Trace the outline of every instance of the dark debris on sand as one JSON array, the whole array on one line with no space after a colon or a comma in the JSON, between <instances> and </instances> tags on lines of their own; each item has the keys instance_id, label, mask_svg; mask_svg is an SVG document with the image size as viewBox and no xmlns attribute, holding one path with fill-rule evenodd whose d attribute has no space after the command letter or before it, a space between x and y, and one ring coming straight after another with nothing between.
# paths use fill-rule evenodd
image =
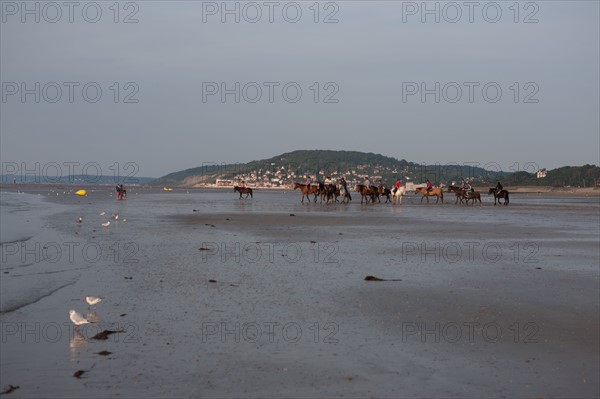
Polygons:
<instances>
[{"instance_id":1,"label":"dark debris on sand","mask_svg":"<svg viewBox=\"0 0 600 399\"><path fill-rule=\"evenodd\" d=\"M107 356L113 353L109 351L103 350L103 351L96 353L99 355L103 356Z\"/></svg>"},{"instance_id":2,"label":"dark debris on sand","mask_svg":"<svg viewBox=\"0 0 600 399\"><path fill-rule=\"evenodd\" d=\"M84 370L79 370L77 371L72 375L76 378L80 379L82 375L87 371Z\"/></svg>"},{"instance_id":3,"label":"dark debris on sand","mask_svg":"<svg viewBox=\"0 0 600 399\"><path fill-rule=\"evenodd\" d=\"M101 332L98 333L91 338L93 339L100 340L104 340L108 339L108 336L112 334L119 333L125 333L125 330L121 329L122 330L105 330Z\"/></svg>"},{"instance_id":4,"label":"dark debris on sand","mask_svg":"<svg viewBox=\"0 0 600 399\"><path fill-rule=\"evenodd\" d=\"M400 279L385 279L379 278L371 275L367 275L364 280L367 281L403 281Z\"/></svg>"},{"instance_id":5,"label":"dark debris on sand","mask_svg":"<svg viewBox=\"0 0 600 399\"><path fill-rule=\"evenodd\" d=\"M4 391L0 392L0 395L12 393L14 391L20 388L20 386L13 386L11 383Z\"/></svg>"}]
</instances>

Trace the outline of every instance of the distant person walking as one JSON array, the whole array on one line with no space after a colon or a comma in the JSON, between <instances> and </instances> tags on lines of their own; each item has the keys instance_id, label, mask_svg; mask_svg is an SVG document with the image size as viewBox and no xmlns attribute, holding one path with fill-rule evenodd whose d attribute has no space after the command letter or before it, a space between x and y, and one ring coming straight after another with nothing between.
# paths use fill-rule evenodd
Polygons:
<instances>
[{"instance_id":1,"label":"distant person walking","mask_svg":"<svg viewBox=\"0 0 600 399\"><path fill-rule=\"evenodd\" d=\"M342 177L340 181L340 183L344 189L349 200L350 202L352 199L350 193L349 189L348 191L347 183L344 177Z\"/></svg>"}]
</instances>

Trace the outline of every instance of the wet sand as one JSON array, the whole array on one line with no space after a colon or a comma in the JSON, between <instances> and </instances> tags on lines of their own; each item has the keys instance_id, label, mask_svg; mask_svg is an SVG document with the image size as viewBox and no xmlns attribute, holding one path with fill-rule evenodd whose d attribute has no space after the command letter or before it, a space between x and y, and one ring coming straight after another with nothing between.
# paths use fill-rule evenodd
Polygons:
<instances>
[{"instance_id":1,"label":"wet sand","mask_svg":"<svg viewBox=\"0 0 600 399\"><path fill-rule=\"evenodd\" d=\"M68 208L42 219L44 229L30 240L44 244L51 240L100 247L104 256L97 260L76 250L72 261L63 255L56 263L39 262L23 268L19 255L9 255L2 266L2 285L29 285L14 271L36 270L29 278L48 279L42 272L52 270L57 281L67 281L76 269L76 281L31 304L0 314L2 324L1 385L20 386L10 397L348 397L599 397L599 315L600 205L596 199L514 196L509 207L494 207L487 197L483 207L455 206L450 196L444 205L419 205L418 197L407 196L403 206L357 204L343 205L300 204L298 192L259 192L253 200L241 201L231 191L195 191L166 194L156 190L131 188L128 201L115 201L108 188L99 188L86 198L64 195L46 197ZM67 314L71 307L87 315L87 306L80 299L89 294L106 297L91 316L98 321L75 335ZM90 339L99 329L126 329L103 342ZM128 222L113 221L107 230L99 226L113 212ZM402 281L363 281L366 275ZM78 370L86 371L79 380L72 375ZM80 215L84 220L82 227L74 224ZM106 357L96 354L104 350L113 352Z\"/></svg>"}]
</instances>

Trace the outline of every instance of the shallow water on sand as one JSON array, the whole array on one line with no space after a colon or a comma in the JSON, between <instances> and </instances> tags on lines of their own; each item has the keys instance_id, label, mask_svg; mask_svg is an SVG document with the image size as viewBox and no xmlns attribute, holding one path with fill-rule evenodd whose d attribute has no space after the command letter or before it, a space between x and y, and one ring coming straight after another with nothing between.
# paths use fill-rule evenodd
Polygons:
<instances>
[{"instance_id":1,"label":"shallow water on sand","mask_svg":"<svg viewBox=\"0 0 600 399\"><path fill-rule=\"evenodd\" d=\"M2 346L0 361L3 385L20 385L13 397L82 397L106 397L118 394L125 397L354 396L432 397L499 396L558 396L597 397L600 392L598 376L600 198L513 195L509 206L497 206L485 195L484 206L456 206L448 195L444 205L421 205L417 196L407 195L402 206L386 204L361 205L356 192L350 205L301 204L299 192L256 190L253 199L242 200L230 190L161 190L130 187L127 201L116 201L110 187L95 187L85 198L53 192L41 185L24 191L46 198L48 206L61 205L50 214L35 217L41 226L27 242L30 248L47 247L46 259L35 260L36 251L11 253L17 247L3 245L1 306ZM72 308L97 321L75 334L66 313ZM103 342L90 339L99 329L126 329ZM86 295L101 295L105 300L92 310L81 300ZM367 282L365 275L399 281ZM77 369L87 371L80 380L72 376ZM97 354L104 349L113 353L105 357Z\"/></svg>"}]
</instances>

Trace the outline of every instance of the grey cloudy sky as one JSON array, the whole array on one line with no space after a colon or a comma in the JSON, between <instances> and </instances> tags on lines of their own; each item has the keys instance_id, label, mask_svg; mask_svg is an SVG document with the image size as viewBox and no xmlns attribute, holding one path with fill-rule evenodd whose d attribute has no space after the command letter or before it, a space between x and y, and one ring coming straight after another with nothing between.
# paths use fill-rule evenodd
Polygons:
<instances>
[{"instance_id":1,"label":"grey cloudy sky","mask_svg":"<svg viewBox=\"0 0 600 399\"><path fill-rule=\"evenodd\" d=\"M39 15L24 13L22 2L3 1L0 31L0 76L2 83L0 154L3 162L25 163L30 169L34 163L95 162L108 174L110 165L134 162L139 165L138 176L158 176L210 162L222 163L245 162L299 149L340 149L373 152L413 161L431 163L496 162L505 170L521 169L527 162L547 168L600 162L599 83L599 1L475 2L427 2L429 9L439 8L439 24L434 14L423 14L422 2L385 1L285 2L226 2L230 9L240 8L239 24L233 14L222 14L222 2L139 1L119 4L118 13L113 1L77 2L70 21L69 8L61 3L27 1L30 10L39 9ZM240 82L239 103L235 103L235 82ZM221 98L222 82L233 92ZM22 97L24 87L33 92ZM69 84L74 89L69 102ZM126 18L138 23L123 23ZM430 90L423 98L422 89Z\"/></svg>"}]
</instances>

